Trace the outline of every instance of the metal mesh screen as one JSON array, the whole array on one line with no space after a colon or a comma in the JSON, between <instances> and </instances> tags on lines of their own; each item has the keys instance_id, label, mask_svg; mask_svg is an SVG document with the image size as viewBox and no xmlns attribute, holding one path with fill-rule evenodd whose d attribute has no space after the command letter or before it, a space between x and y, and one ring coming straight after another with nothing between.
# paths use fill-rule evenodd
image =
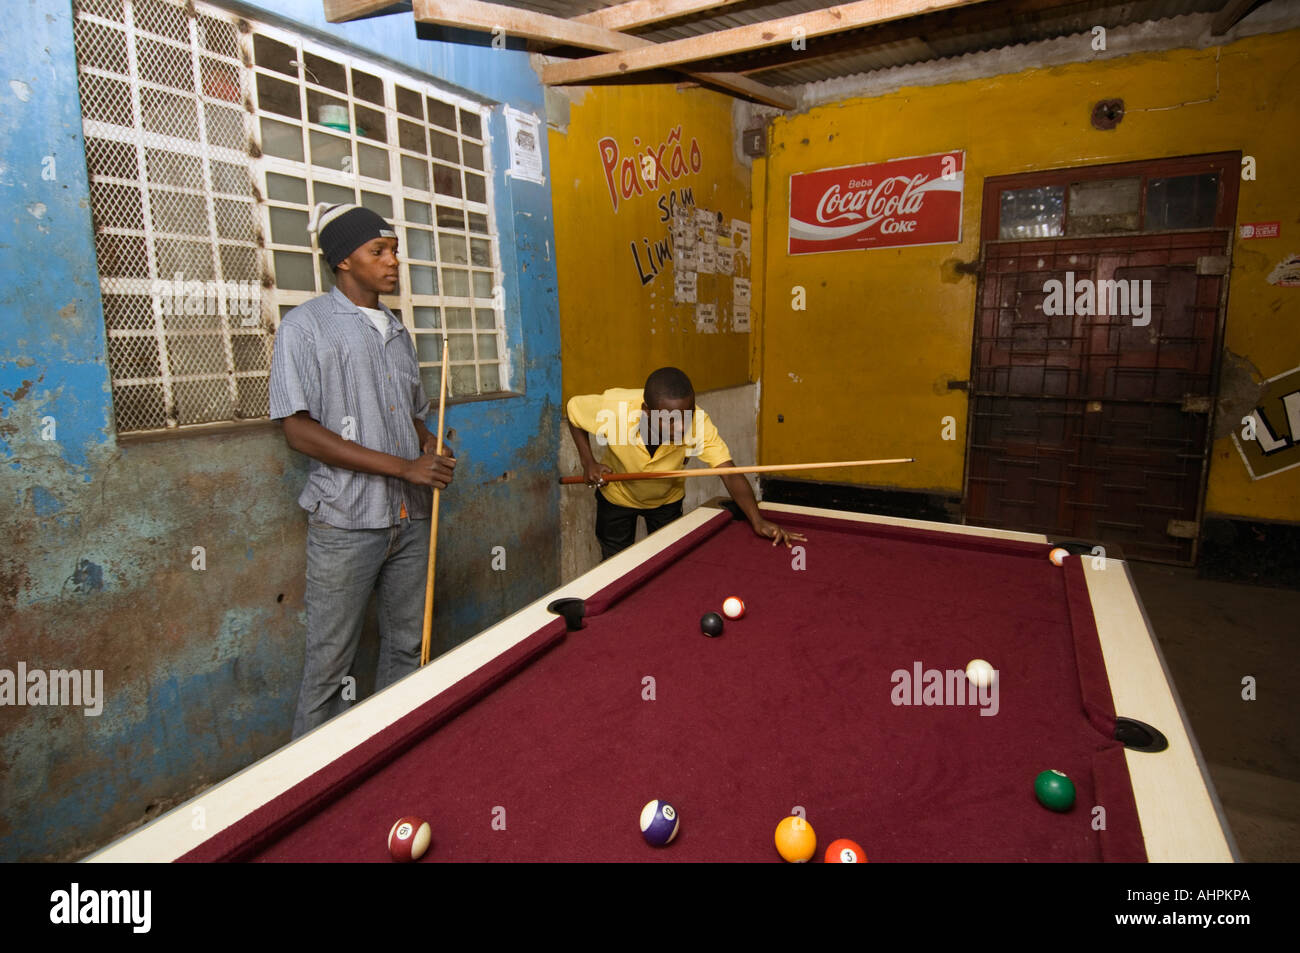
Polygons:
<instances>
[{"instance_id":1,"label":"metal mesh screen","mask_svg":"<svg viewBox=\"0 0 1300 953\"><path fill-rule=\"evenodd\" d=\"M247 155L251 125L244 110L239 27L229 15L162 0L78 0L75 31L88 170L117 429L127 433L266 416L272 326L263 308L263 271L257 249L257 203Z\"/></svg>"},{"instance_id":2,"label":"metal mesh screen","mask_svg":"<svg viewBox=\"0 0 1300 953\"><path fill-rule=\"evenodd\" d=\"M436 394L442 337L447 334L451 351L450 392L460 397L508 390L497 239L492 223L485 108L348 57L304 44L301 38L184 0L76 0L75 36L93 220L118 433L130 433L268 416L268 379L274 328L283 312L332 286L331 277L305 232L312 202L357 201L396 223L402 242L402 288L386 302L412 331L429 393Z\"/></svg>"}]
</instances>

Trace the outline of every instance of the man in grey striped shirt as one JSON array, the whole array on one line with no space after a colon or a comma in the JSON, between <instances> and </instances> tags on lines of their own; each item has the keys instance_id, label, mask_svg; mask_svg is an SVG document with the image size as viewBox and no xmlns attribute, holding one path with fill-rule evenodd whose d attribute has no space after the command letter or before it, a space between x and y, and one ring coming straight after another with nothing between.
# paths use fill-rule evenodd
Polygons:
<instances>
[{"instance_id":1,"label":"man in grey striped shirt","mask_svg":"<svg viewBox=\"0 0 1300 953\"><path fill-rule=\"evenodd\" d=\"M445 488L451 481L455 462L449 449L436 455L436 438L423 423L430 409L410 334L377 297L395 291L398 277L397 238L393 228L373 211L354 205L317 207L315 227L319 248L334 272L336 288L286 313L276 336L270 379L270 417L281 420L288 446L312 458L308 481L297 502L308 512L306 608L308 627L305 670L293 726L295 738L329 719L356 697L346 691L371 591L377 589L380 644L376 689L381 689L419 667L431 510L431 487Z\"/></svg>"}]
</instances>

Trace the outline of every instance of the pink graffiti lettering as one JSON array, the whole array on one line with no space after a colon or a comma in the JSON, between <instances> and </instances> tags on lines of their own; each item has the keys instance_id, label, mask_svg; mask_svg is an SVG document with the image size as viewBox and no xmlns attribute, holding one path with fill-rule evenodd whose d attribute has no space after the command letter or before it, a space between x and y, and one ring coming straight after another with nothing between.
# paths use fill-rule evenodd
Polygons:
<instances>
[{"instance_id":1,"label":"pink graffiti lettering","mask_svg":"<svg viewBox=\"0 0 1300 953\"><path fill-rule=\"evenodd\" d=\"M617 211L619 198L613 174L613 170L618 166L619 149L616 140L610 137L604 137L599 140L597 144L606 179L607 184L614 210Z\"/></svg>"},{"instance_id":2,"label":"pink graffiti lettering","mask_svg":"<svg viewBox=\"0 0 1300 953\"><path fill-rule=\"evenodd\" d=\"M640 138L634 138L633 143L638 147L633 155L623 155L616 139L608 136L600 138L597 143L598 152L612 206L616 213L620 203L647 191L654 192L687 175L700 173L703 167L703 155L697 139L692 138L688 149L683 149L681 125L671 129L664 141L656 145L642 147Z\"/></svg>"}]
</instances>

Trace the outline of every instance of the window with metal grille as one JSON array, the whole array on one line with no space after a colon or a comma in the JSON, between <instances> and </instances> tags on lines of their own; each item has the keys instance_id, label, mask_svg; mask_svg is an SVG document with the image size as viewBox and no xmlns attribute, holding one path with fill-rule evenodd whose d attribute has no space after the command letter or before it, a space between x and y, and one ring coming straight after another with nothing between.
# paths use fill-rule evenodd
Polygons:
<instances>
[{"instance_id":1,"label":"window with metal grille","mask_svg":"<svg viewBox=\"0 0 1300 953\"><path fill-rule=\"evenodd\" d=\"M436 395L443 334L450 349L449 393L459 398L501 392L509 388L486 135L488 107L268 25L237 18L214 6L181 0L77 0L75 26L86 150L118 433L143 432L266 416L273 329L284 312L332 287L332 275L306 233L310 210L315 202L360 202L395 223L401 240L402 276L399 292L383 299L412 333L429 394Z\"/></svg>"}]
</instances>

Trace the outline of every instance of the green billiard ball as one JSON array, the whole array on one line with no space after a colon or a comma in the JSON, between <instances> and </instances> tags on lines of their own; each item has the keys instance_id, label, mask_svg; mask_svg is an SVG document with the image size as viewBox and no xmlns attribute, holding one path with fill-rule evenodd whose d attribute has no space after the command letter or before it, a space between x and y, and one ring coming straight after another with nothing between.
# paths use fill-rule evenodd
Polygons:
<instances>
[{"instance_id":1,"label":"green billiard ball","mask_svg":"<svg viewBox=\"0 0 1300 953\"><path fill-rule=\"evenodd\" d=\"M1055 812L1065 812L1070 810L1074 804L1076 795L1075 785L1064 773L1053 769L1041 772L1036 778L1034 786L1036 797L1042 805Z\"/></svg>"}]
</instances>

